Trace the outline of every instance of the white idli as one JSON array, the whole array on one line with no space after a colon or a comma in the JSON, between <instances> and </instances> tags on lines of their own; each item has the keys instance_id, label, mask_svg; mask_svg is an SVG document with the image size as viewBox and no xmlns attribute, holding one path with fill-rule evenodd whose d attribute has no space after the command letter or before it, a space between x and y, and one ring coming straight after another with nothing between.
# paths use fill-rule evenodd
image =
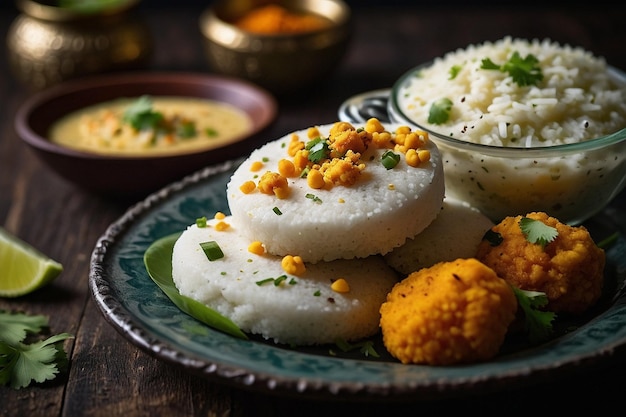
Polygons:
<instances>
[{"instance_id":1,"label":"white idli","mask_svg":"<svg viewBox=\"0 0 626 417\"><path fill-rule=\"evenodd\" d=\"M254 151L233 174L227 186L227 197L231 214L236 217L248 238L261 241L269 253L280 255L298 255L308 262L327 261L337 259L348 259L386 253L397 247L426 228L440 211L444 194L444 180L440 152L429 139L423 149L430 151L430 160L415 168L408 165L403 155L395 168L386 169L381 162L381 157L387 150L371 146L362 153L361 161L365 161L365 167L356 183L350 186L335 186L330 189L313 189L308 186L306 178L294 177L287 178L290 191L289 198L280 199L273 195L264 194L257 190L248 194L241 191L239 187L247 181L258 182L260 176L267 171L278 172L278 164L280 159L290 159L287 150L293 134L289 134L280 139L271 142ZM317 127L324 137L328 136L332 124ZM306 129L295 133L305 143L309 140ZM254 163L263 163L263 168L259 171L250 170ZM387 125L386 130L393 133L399 125Z\"/></svg>"},{"instance_id":2,"label":"white idli","mask_svg":"<svg viewBox=\"0 0 626 417\"><path fill-rule=\"evenodd\" d=\"M494 225L492 221L476 209L463 202L449 197L445 197L442 210L434 221L422 232L412 239L408 239L405 244L393 250L384 257L388 264L402 274L407 275L411 273L444 261L452 261L459 258L468 258L475 257L477 248L485 233Z\"/></svg>"},{"instance_id":3,"label":"white idli","mask_svg":"<svg viewBox=\"0 0 626 417\"><path fill-rule=\"evenodd\" d=\"M301 276L288 275L281 267L282 257L267 254L257 255L248 251L250 240L241 234L241 225L231 216L222 220L231 226L222 232L214 227L218 221L214 219L208 221L209 227L188 226L174 245L172 259L172 272L173 280L180 293L200 302L233 321L244 332L260 335L264 338L279 343L294 345L308 345L333 343L339 340L351 341L371 336L379 331L379 309L389 291L397 281L398 275L378 256L352 260L339 260L306 265L306 272ZM209 261L199 243L215 240L224 254L223 258ZM331 290L331 283L338 278L346 279L350 292L340 293ZM273 282L259 283L269 278L277 278L283 275L288 277L277 287Z\"/></svg>"}]
</instances>

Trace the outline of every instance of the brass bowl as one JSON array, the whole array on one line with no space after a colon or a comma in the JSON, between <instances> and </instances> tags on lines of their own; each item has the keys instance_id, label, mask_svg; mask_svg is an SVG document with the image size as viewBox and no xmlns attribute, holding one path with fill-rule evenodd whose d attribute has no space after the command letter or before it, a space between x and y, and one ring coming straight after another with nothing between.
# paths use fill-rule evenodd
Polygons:
<instances>
[{"instance_id":1,"label":"brass bowl","mask_svg":"<svg viewBox=\"0 0 626 417\"><path fill-rule=\"evenodd\" d=\"M260 3L247 0L225 1L219 0L203 12L200 18L200 29L204 37L206 54L209 63L213 70L220 73L247 79L277 94L297 91L315 84L329 76L339 64L347 49L351 33L351 14L349 6L344 2L336 0L284 0L269 2L278 4L288 10L295 12L313 13L328 19L331 23L328 27L310 32L290 34L258 34L239 29L234 22Z\"/></svg>"},{"instance_id":2,"label":"brass bowl","mask_svg":"<svg viewBox=\"0 0 626 417\"><path fill-rule=\"evenodd\" d=\"M132 12L140 0L128 0L100 10L91 12L82 12L50 5L34 0L18 0L17 5L21 12L12 23L7 34L8 60L14 76L22 83L35 90L40 90L66 80L81 76L113 71L138 69L146 66L152 53L152 40L149 28Z\"/></svg>"}]
</instances>

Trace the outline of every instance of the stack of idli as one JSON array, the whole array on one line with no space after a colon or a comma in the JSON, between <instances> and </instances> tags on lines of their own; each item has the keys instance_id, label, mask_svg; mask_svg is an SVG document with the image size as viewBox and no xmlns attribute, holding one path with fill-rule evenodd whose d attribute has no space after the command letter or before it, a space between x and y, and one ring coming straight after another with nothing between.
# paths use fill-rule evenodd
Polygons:
<instances>
[{"instance_id":1,"label":"stack of idli","mask_svg":"<svg viewBox=\"0 0 626 417\"><path fill-rule=\"evenodd\" d=\"M443 214L443 224L456 216L461 208L444 201L444 185L441 155L426 133L397 125L383 126L377 119L371 119L361 127L344 122L318 126L295 132L268 143L251 153L232 175L226 189L230 216L209 219L206 224L192 224L182 234L174 246L172 258L172 275L179 292L204 304L230 319L244 331L278 343L294 345L311 345L358 340L379 332L380 306L393 286L411 263L409 254L398 252L407 242L412 244ZM421 265L428 261L421 255L429 243L423 242L417 257ZM207 253L203 247L211 243L217 255ZM457 233L459 225L450 229Z\"/></svg>"}]
</instances>

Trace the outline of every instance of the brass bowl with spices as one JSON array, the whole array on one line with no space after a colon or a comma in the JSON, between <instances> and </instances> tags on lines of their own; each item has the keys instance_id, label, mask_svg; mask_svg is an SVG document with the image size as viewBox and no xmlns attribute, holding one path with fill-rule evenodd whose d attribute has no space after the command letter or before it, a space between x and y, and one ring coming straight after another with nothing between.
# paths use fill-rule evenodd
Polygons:
<instances>
[{"instance_id":1,"label":"brass bowl with spices","mask_svg":"<svg viewBox=\"0 0 626 417\"><path fill-rule=\"evenodd\" d=\"M339 0L288 0L253 2L244 0L228 1L220 0L205 10L200 18L200 29L204 37L206 55L211 68L216 72L246 79L267 89L276 94L292 93L314 85L331 75L347 51L351 32L351 15L349 5Z\"/></svg>"},{"instance_id":2,"label":"brass bowl with spices","mask_svg":"<svg viewBox=\"0 0 626 417\"><path fill-rule=\"evenodd\" d=\"M8 29L6 38L9 64L15 78L20 82L33 90L40 90L73 78L107 72L135 70L146 67L152 55L153 41L149 28L136 11L141 0L118 0L82 2L73 0L16 0L16 6L21 12L13 21Z\"/></svg>"}]
</instances>

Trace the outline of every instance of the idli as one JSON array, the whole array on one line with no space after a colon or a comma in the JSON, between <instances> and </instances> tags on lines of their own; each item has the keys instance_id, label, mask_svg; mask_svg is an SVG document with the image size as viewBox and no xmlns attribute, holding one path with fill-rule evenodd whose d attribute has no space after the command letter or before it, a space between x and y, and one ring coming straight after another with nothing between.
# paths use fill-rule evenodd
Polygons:
<instances>
[{"instance_id":1,"label":"idli","mask_svg":"<svg viewBox=\"0 0 626 417\"><path fill-rule=\"evenodd\" d=\"M269 253L277 255L298 255L308 262L328 261L338 259L362 258L375 254L385 254L421 232L434 220L441 208L444 195L444 180L440 152L424 132L400 125L383 125L376 119L370 119L361 127L345 122L316 126L290 134L271 142L252 152L233 174L227 186L227 199L232 216L237 218L244 234L250 239L261 241Z\"/></svg>"},{"instance_id":2,"label":"idli","mask_svg":"<svg viewBox=\"0 0 626 417\"><path fill-rule=\"evenodd\" d=\"M338 340L353 341L374 335L379 331L380 307L386 296L398 279L397 273L385 263L381 256L307 264L295 273L288 273L283 267L283 257L263 253L262 248L242 234L242 226L236 217L227 216L222 220L210 219L205 226L193 224L186 229L175 243L172 256L172 278L179 292L203 304L229 318L245 332L258 335L273 342L294 345L310 345L334 343Z\"/></svg>"},{"instance_id":3,"label":"idli","mask_svg":"<svg viewBox=\"0 0 626 417\"><path fill-rule=\"evenodd\" d=\"M385 255L385 260L397 271L405 275L444 261L452 261L459 258L471 258L475 256L478 247L485 233L494 225L492 221L476 209L464 202L445 196L441 211L435 220L423 231L412 239L408 239L404 244Z\"/></svg>"}]
</instances>

